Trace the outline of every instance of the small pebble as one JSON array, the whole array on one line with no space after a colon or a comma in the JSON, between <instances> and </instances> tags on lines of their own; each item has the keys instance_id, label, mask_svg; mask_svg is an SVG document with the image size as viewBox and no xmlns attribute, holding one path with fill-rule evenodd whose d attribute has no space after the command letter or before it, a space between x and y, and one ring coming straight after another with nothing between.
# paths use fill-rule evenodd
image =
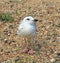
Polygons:
<instances>
[{"instance_id":1,"label":"small pebble","mask_svg":"<svg viewBox=\"0 0 60 63\"><path fill-rule=\"evenodd\" d=\"M8 33L8 36L10 36L10 33Z\"/></svg>"},{"instance_id":2,"label":"small pebble","mask_svg":"<svg viewBox=\"0 0 60 63\"><path fill-rule=\"evenodd\" d=\"M9 60L6 60L5 63L13 63Z\"/></svg>"},{"instance_id":3,"label":"small pebble","mask_svg":"<svg viewBox=\"0 0 60 63\"><path fill-rule=\"evenodd\" d=\"M51 61L49 62L53 62L52 63L57 61L55 60L57 59L53 58L49 60Z\"/></svg>"},{"instance_id":4,"label":"small pebble","mask_svg":"<svg viewBox=\"0 0 60 63\"><path fill-rule=\"evenodd\" d=\"M59 57L60 59L60 53L57 53L57 57Z\"/></svg>"},{"instance_id":5,"label":"small pebble","mask_svg":"<svg viewBox=\"0 0 60 63\"><path fill-rule=\"evenodd\" d=\"M5 50L6 53L10 53L10 49L6 49L8 50Z\"/></svg>"},{"instance_id":6,"label":"small pebble","mask_svg":"<svg viewBox=\"0 0 60 63\"><path fill-rule=\"evenodd\" d=\"M9 46L12 42L13 41L8 41Z\"/></svg>"},{"instance_id":7,"label":"small pebble","mask_svg":"<svg viewBox=\"0 0 60 63\"><path fill-rule=\"evenodd\" d=\"M3 52L3 49L1 49L1 52Z\"/></svg>"},{"instance_id":8,"label":"small pebble","mask_svg":"<svg viewBox=\"0 0 60 63\"><path fill-rule=\"evenodd\" d=\"M59 12L57 13L60 13L60 9L56 10Z\"/></svg>"},{"instance_id":9,"label":"small pebble","mask_svg":"<svg viewBox=\"0 0 60 63\"><path fill-rule=\"evenodd\" d=\"M10 27L8 28L13 29L13 25L12 24L8 26Z\"/></svg>"},{"instance_id":10,"label":"small pebble","mask_svg":"<svg viewBox=\"0 0 60 63\"><path fill-rule=\"evenodd\" d=\"M41 47L40 43L39 45L38 43L37 46L35 48L36 51L39 51Z\"/></svg>"},{"instance_id":11,"label":"small pebble","mask_svg":"<svg viewBox=\"0 0 60 63\"><path fill-rule=\"evenodd\" d=\"M5 42L9 41L5 38L4 41Z\"/></svg>"},{"instance_id":12,"label":"small pebble","mask_svg":"<svg viewBox=\"0 0 60 63\"><path fill-rule=\"evenodd\" d=\"M15 58L15 62L19 61L20 59L21 58L17 57Z\"/></svg>"}]
</instances>

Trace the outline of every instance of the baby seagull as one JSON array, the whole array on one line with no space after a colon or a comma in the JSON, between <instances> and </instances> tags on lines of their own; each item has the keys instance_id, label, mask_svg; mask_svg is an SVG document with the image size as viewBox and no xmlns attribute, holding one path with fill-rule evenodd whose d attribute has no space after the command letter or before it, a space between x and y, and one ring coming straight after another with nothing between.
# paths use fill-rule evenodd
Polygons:
<instances>
[{"instance_id":1,"label":"baby seagull","mask_svg":"<svg viewBox=\"0 0 60 63\"><path fill-rule=\"evenodd\" d=\"M39 20L32 18L34 17L28 16L24 18L20 23L18 27L17 34L23 37L24 37L24 39L26 43L26 44L23 50L19 51L22 53L24 53L28 52L30 54L34 54L35 52L33 49L33 45L35 35L36 37L37 31L36 22Z\"/></svg>"}]
</instances>

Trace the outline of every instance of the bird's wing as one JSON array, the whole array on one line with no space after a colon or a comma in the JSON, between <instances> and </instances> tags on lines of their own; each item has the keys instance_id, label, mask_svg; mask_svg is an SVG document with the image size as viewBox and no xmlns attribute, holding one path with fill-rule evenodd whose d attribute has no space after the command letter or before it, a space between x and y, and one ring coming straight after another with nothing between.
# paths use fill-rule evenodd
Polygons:
<instances>
[{"instance_id":1,"label":"bird's wing","mask_svg":"<svg viewBox=\"0 0 60 63\"><path fill-rule=\"evenodd\" d=\"M24 25L20 23L19 28L18 26L18 30L20 30L24 29Z\"/></svg>"},{"instance_id":2,"label":"bird's wing","mask_svg":"<svg viewBox=\"0 0 60 63\"><path fill-rule=\"evenodd\" d=\"M18 27L17 34L19 35L24 28L23 24L20 23Z\"/></svg>"}]
</instances>

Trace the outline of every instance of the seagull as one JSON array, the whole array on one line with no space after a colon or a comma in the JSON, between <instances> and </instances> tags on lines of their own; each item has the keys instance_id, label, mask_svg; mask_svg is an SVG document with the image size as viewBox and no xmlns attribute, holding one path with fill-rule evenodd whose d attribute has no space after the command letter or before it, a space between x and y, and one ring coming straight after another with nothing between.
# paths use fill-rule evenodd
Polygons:
<instances>
[{"instance_id":1,"label":"seagull","mask_svg":"<svg viewBox=\"0 0 60 63\"><path fill-rule=\"evenodd\" d=\"M26 17L22 20L20 22L17 30L17 34L20 36L24 37L24 42L25 40L26 44L23 50L19 51L22 53L24 53L28 52L30 54L34 54L36 52L33 50L33 46L34 38L37 34L37 30L36 21L37 23L38 19L36 19L31 16L28 16Z\"/></svg>"}]
</instances>

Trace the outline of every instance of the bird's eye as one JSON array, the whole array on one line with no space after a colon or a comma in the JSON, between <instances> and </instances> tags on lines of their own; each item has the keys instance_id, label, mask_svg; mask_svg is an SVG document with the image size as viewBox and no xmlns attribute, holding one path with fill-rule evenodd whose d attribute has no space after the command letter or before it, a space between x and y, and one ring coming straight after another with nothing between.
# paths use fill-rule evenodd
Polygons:
<instances>
[{"instance_id":1,"label":"bird's eye","mask_svg":"<svg viewBox=\"0 0 60 63\"><path fill-rule=\"evenodd\" d=\"M30 20L28 17L27 20Z\"/></svg>"}]
</instances>

